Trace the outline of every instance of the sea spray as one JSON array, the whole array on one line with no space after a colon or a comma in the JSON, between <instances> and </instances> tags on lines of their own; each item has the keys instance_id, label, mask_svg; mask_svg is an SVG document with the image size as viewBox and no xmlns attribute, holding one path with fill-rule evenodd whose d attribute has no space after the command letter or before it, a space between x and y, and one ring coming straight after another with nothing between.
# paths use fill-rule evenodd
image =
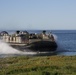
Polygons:
<instances>
[{"instance_id":1,"label":"sea spray","mask_svg":"<svg viewBox=\"0 0 76 75\"><path fill-rule=\"evenodd\" d=\"M52 34L54 37L54 38L56 42L58 37L56 36L58 35Z\"/></svg>"},{"instance_id":2,"label":"sea spray","mask_svg":"<svg viewBox=\"0 0 76 75\"><path fill-rule=\"evenodd\" d=\"M25 50L25 52L23 52L13 48L7 43L4 42L0 40L0 54L15 54L26 55L31 54L29 55L33 54L32 55L37 53L35 52L26 52L28 50Z\"/></svg>"},{"instance_id":3,"label":"sea spray","mask_svg":"<svg viewBox=\"0 0 76 75\"><path fill-rule=\"evenodd\" d=\"M58 46L56 51L61 52L65 51L64 50L64 49L61 43L59 42L58 37L57 35L53 34L52 35L54 36L55 42L57 43L57 47Z\"/></svg>"},{"instance_id":4,"label":"sea spray","mask_svg":"<svg viewBox=\"0 0 76 75\"><path fill-rule=\"evenodd\" d=\"M0 40L0 54L17 54L21 52L11 47L10 46L10 45Z\"/></svg>"}]
</instances>

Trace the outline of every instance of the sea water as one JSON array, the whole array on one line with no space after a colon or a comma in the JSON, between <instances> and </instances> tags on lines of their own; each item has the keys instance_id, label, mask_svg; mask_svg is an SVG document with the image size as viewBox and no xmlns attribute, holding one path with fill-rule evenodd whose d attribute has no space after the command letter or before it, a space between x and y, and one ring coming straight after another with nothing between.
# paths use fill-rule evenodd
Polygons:
<instances>
[{"instance_id":1,"label":"sea water","mask_svg":"<svg viewBox=\"0 0 76 75\"><path fill-rule=\"evenodd\" d=\"M58 48L58 55L76 55L76 30L56 30L52 32L56 34L58 38L57 40L58 46L61 48Z\"/></svg>"},{"instance_id":2,"label":"sea water","mask_svg":"<svg viewBox=\"0 0 76 75\"><path fill-rule=\"evenodd\" d=\"M1 41L0 44L1 48L0 46L0 57L9 56L13 56L26 55L39 55L37 54L42 55L47 55L45 56L50 55L58 55L71 56L76 55L76 30L45 30L49 33L50 32L52 32L53 36L54 35L56 42L58 46L57 50L56 51L52 53L48 52L47 53L45 52L39 53L41 52L37 53L39 52L27 52L27 50L24 51L26 52L22 52L13 48L11 48L8 44ZM43 31L41 30L27 30L28 32L33 33L39 33ZM15 32L15 30L7 30L8 34L9 32L10 34Z\"/></svg>"}]
</instances>

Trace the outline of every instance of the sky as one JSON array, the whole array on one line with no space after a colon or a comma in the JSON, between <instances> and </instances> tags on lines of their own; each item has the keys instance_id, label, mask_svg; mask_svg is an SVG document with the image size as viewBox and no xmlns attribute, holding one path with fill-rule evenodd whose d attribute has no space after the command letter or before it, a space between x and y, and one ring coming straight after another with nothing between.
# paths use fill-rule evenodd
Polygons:
<instances>
[{"instance_id":1,"label":"sky","mask_svg":"<svg viewBox=\"0 0 76 75\"><path fill-rule=\"evenodd\" d=\"M21 29L34 30L32 29L36 30L36 29L40 30L44 29L53 30L76 30L76 0L0 0L0 30L17 30Z\"/></svg>"}]
</instances>

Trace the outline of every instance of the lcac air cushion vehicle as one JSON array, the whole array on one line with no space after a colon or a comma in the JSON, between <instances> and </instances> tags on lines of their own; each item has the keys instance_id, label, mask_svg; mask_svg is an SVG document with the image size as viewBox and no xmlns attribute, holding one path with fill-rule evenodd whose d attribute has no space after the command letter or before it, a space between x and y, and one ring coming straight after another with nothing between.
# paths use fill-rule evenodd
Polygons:
<instances>
[{"instance_id":1,"label":"lcac air cushion vehicle","mask_svg":"<svg viewBox=\"0 0 76 75\"><path fill-rule=\"evenodd\" d=\"M36 51L41 52L54 51L57 49L57 42L56 44L55 39L53 35L54 34L49 33L51 34L46 33L46 31L44 30L40 33L29 33L26 31L17 31L13 34L9 34L5 31L1 32L0 35L3 40L4 41L8 43L9 43L9 45L13 47L22 51L27 50Z\"/></svg>"}]
</instances>

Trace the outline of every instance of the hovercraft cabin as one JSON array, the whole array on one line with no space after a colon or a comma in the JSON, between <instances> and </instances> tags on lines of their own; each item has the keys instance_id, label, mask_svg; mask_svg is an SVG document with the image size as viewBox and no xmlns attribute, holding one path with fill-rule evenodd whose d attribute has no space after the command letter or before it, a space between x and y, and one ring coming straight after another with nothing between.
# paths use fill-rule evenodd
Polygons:
<instances>
[{"instance_id":1,"label":"hovercraft cabin","mask_svg":"<svg viewBox=\"0 0 76 75\"><path fill-rule=\"evenodd\" d=\"M39 34L31 33L30 34L26 31L17 31L13 34L8 34L8 32L4 31L3 30L0 34L0 38L5 42L10 43L22 43L20 44L24 43L26 44L31 42L29 41L32 41L32 39L36 39L36 41L39 40L49 40L50 38L51 41L55 41L55 40L52 34L46 34L46 31L43 31L43 32ZM35 40L33 40L33 41L34 41Z\"/></svg>"},{"instance_id":2,"label":"hovercraft cabin","mask_svg":"<svg viewBox=\"0 0 76 75\"><path fill-rule=\"evenodd\" d=\"M9 32L4 31L0 33L0 38L4 41L10 43L28 43L29 41L28 42L29 37L29 33L26 31L21 31L23 32L17 31L15 31L17 32L11 35L7 33Z\"/></svg>"}]
</instances>

